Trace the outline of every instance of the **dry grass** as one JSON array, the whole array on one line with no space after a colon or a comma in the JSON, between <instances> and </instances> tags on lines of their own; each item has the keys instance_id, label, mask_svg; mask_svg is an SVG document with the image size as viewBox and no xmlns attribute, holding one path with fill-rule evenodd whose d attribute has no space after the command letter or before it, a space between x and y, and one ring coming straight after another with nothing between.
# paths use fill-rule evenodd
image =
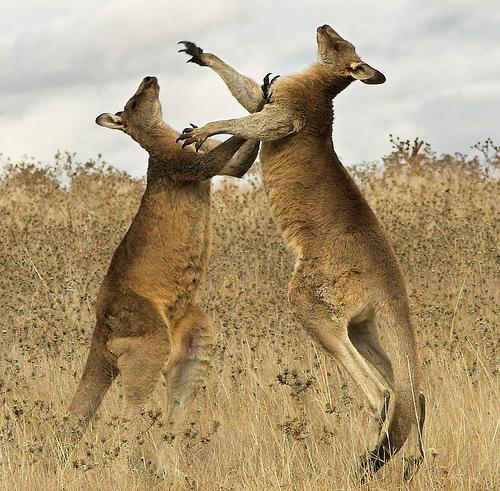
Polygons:
<instances>
[{"instance_id":1,"label":"dry grass","mask_svg":"<svg viewBox=\"0 0 500 491\"><path fill-rule=\"evenodd\" d=\"M361 399L351 382L291 318L286 304L286 284L293 263L274 228L262 189L255 183L239 189L227 182L214 192L214 249L204 297L216 327L217 341L209 378L182 433L167 435L177 458L169 478L158 482L123 470L118 463L121 443L115 428L120 410L120 381L107 394L96 423L66 464L59 461L56 431L64 423L63 414L82 370L94 321L93 302L113 251L127 229L144 185L98 163L77 165L67 156L59 156L53 168L40 171L26 163L11 167L0 181L0 240L1 330L0 386L2 401L0 420L0 488L6 490L47 489L85 489L312 490L359 489L353 476L357 454L364 450L365 415ZM498 152L488 143L481 161L460 155L437 157L425 145L412 154L412 146L396 140L394 152L385 159L385 171L357 168L356 175L394 243L407 278L422 357L428 412L426 434L427 462L411 485L411 489L500 489L498 461L498 312L499 209ZM401 474L399 455L366 489L397 489ZM161 406L162 387L160 383L151 406ZM71 186L60 187L57 174Z\"/></svg>"}]
</instances>

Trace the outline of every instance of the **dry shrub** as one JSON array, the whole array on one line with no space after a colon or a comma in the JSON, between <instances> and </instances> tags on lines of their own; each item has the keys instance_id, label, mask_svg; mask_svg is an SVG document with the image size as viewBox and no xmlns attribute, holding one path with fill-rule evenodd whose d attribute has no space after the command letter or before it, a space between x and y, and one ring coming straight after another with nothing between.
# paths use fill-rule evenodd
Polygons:
<instances>
[{"instance_id":1,"label":"dry shrub","mask_svg":"<svg viewBox=\"0 0 500 491\"><path fill-rule=\"evenodd\" d=\"M256 174L239 187L232 181L220 181L213 194L214 247L203 298L216 327L217 339L210 375L182 432L164 435L176 454L171 475L164 481L147 480L144 475L124 472L116 463L123 442L119 440L120 381L107 394L96 423L65 464L58 459L57 428L64 424L64 410L75 389L87 352L94 321L93 303L112 254L135 213L145 183L109 167L99 159L79 165L71 154L58 154L53 165L44 168L31 162L8 165L0 181L0 240L1 330L0 386L3 406L0 418L0 480L3 489L96 489L303 490L358 489L355 479L356 457L365 447L364 430L367 420L360 395L343 373L290 317L286 300L286 287L293 261L277 233ZM394 149L381 166L361 166L351 169L391 238L406 275L422 359L425 391L428 398L428 421L426 429L427 462L411 485L415 489L498 489L498 326L499 149L489 140L475 145L476 158L460 154L436 156L423 141L406 142L393 138ZM401 460L399 456L365 489L397 489L401 474ZM154 427L164 432L157 412L144 413ZM161 382L154 396L161 408L163 390Z\"/></svg>"}]
</instances>

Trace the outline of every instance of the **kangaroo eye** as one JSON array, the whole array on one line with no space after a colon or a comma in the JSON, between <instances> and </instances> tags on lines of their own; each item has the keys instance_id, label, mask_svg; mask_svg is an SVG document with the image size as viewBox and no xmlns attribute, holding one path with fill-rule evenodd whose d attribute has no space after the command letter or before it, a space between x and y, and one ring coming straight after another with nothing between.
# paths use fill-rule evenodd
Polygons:
<instances>
[{"instance_id":1,"label":"kangaroo eye","mask_svg":"<svg viewBox=\"0 0 500 491\"><path fill-rule=\"evenodd\" d=\"M132 102L130 108L133 110L136 106L137 105L137 101L135 100L133 101Z\"/></svg>"}]
</instances>

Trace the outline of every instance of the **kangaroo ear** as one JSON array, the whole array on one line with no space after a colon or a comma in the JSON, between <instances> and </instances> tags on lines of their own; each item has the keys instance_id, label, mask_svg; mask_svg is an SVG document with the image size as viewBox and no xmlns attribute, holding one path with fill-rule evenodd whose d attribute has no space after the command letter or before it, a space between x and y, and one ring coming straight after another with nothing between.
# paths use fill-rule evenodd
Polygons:
<instances>
[{"instance_id":1,"label":"kangaroo ear","mask_svg":"<svg viewBox=\"0 0 500 491\"><path fill-rule=\"evenodd\" d=\"M367 84L383 84L386 80L385 76L380 72L364 62L351 63L349 72L352 77L363 82Z\"/></svg>"},{"instance_id":2,"label":"kangaroo ear","mask_svg":"<svg viewBox=\"0 0 500 491\"><path fill-rule=\"evenodd\" d=\"M115 114L107 113L103 113L96 118L96 122L98 125L112 129L122 130L123 131L125 127L123 120L120 113Z\"/></svg>"}]
</instances>

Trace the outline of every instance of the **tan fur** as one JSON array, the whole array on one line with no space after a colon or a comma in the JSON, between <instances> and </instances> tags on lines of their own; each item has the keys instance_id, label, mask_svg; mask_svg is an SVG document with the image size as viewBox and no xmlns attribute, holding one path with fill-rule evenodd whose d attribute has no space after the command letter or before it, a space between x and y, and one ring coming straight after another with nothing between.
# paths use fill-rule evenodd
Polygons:
<instances>
[{"instance_id":1,"label":"tan fur","mask_svg":"<svg viewBox=\"0 0 500 491\"><path fill-rule=\"evenodd\" d=\"M376 446L362 462L363 473L375 472L401 448L413 427L418 434L411 448L409 462L417 466L423 458L421 435L423 426L424 398L419 396L420 380L419 362L414 331L411 322L405 283L392 247L373 212L356 185L337 157L332 144L332 99L356 78L369 84L385 82L384 76L361 60L350 43L343 39L328 26L322 26L317 30L318 62L300 73L278 79L272 86L270 101L260 113L237 119L209 123L201 128L185 132L192 141L202 142L209 136L222 133L263 140L261 152L262 177L275 220L287 243L297 254L295 270L289 286L289 300L298 320L343 366L363 392L375 418ZM238 81L237 77L225 63L215 63L210 65L225 80ZM389 387L392 391L386 431L382 429L387 411L385 405ZM383 345L391 346L388 353ZM238 94L234 86L231 93Z\"/></svg>"},{"instance_id":2,"label":"tan fur","mask_svg":"<svg viewBox=\"0 0 500 491\"><path fill-rule=\"evenodd\" d=\"M169 361L165 372L169 390L167 417L178 418L184 407L190 404L202 380L209 362L212 343L212 325L198 304L198 290L208 264L210 240L210 177L221 172L241 175L250 167L257 153L258 142L248 142L234 137L206 153L195 154L190 148L184 149L175 141L179 134L163 122L159 97L159 87L154 77L146 77L123 111L116 114L102 114L97 119L98 124L123 131L128 134L149 152L147 185L138 210L127 233L113 255L108 271L100 288L96 305L97 320L89 355L81 381L69 409L70 413L85 424L92 418L109 386L118 373L122 375L125 415L129 420L138 413L157 382L162 367Z\"/></svg>"}]
</instances>

